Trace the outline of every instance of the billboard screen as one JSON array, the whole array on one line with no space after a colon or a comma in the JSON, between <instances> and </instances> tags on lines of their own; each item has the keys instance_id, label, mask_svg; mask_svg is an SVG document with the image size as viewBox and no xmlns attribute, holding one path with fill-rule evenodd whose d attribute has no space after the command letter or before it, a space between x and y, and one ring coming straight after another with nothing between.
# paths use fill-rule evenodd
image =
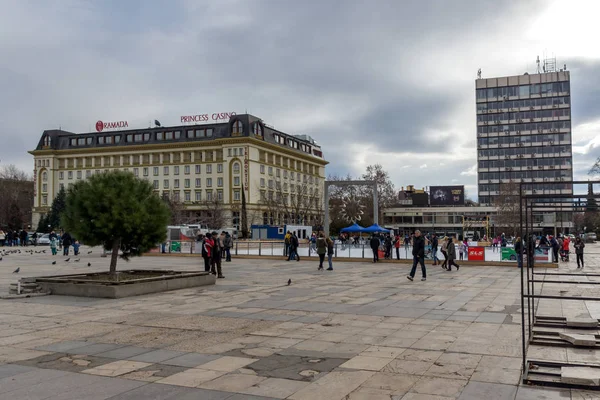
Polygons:
<instances>
[{"instance_id":1,"label":"billboard screen","mask_svg":"<svg viewBox=\"0 0 600 400\"><path fill-rule=\"evenodd\" d=\"M464 186L430 186L430 205L435 206L460 206L464 205Z\"/></svg>"}]
</instances>

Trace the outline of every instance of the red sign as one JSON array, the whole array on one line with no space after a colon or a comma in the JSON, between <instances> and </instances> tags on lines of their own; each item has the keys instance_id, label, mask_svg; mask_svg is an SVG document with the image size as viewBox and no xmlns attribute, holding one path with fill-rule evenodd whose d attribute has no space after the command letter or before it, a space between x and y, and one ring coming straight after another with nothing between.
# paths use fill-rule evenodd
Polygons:
<instances>
[{"instance_id":1,"label":"red sign","mask_svg":"<svg viewBox=\"0 0 600 400\"><path fill-rule=\"evenodd\" d=\"M209 118L215 121L229 120L230 116L231 117L237 114L234 112L227 113L214 113L210 115L208 114L189 115L180 117L181 123L189 123L208 122Z\"/></svg>"},{"instance_id":2,"label":"red sign","mask_svg":"<svg viewBox=\"0 0 600 400\"><path fill-rule=\"evenodd\" d=\"M468 260L471 261L484 261L484 254L485 250L484 247L474 246L476 247L469 247L468 250Z\"/></svg>"},{"instance_id":3,"label":"red sign","mask_svg":"<svg viewBox=\"0 0 600 400\"><path fill-rule=\"evenodd\" d=\"M101 132L105 129L115 129L128 127L128 122L126 121L104 122L100 120L99 119L96 123L96 130L97 132Z\"/></svg>"}]
</instances>

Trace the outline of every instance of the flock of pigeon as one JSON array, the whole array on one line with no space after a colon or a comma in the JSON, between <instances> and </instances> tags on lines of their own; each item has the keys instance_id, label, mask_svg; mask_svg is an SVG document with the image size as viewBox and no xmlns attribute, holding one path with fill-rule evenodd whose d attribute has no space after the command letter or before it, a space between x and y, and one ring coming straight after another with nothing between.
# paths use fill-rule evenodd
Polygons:
<instances>
[{"instance_id":1,"label":"flock of pigeon","mask_svg":"<svg viewBox=\"0 0 600 400\"><path fill-rule=\"evenodd\" d=\"M31 255L36 254L45 254L47 250L45 249L37 251L38 250L24 250L18 249L12 250L0 249L0 261L3 261L3 258L10 255L19 254L23 254L23 253ZM20 271L20 266L12 272L18 274ZM73 262L81 262L81 257L73 260ZM70 262L71 258L69 257L63 261ZM56 265L58 261L54 260L51 264ZM86 266L91 267L91 263L89 261ZM92 253L91 250L87 252L88 255Z\"/></svg>"}]
</instances>

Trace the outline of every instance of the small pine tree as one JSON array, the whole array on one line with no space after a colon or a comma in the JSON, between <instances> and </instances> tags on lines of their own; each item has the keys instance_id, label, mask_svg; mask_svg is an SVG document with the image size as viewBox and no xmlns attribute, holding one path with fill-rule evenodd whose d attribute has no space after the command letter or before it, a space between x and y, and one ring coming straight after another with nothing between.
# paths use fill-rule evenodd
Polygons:
<instances>
[{"instance_id":1,"label":"small pine tree","mask_svg":"<svg viewBox=\"0 0 600 400\"><path fill-rule=\"evenodd\" d=\"M131 172L115 171L94 175L86 181L78 182L68 190L65 203L66 207L61 219L63 228L82 241L91 246L101 245L112 252L110 267L110 273L115 274L119 250L123 252L121 258L127 260L132 256L138 256L164 241L170 217L169 209L153 190L153 186L149 182L136 178Z\"/></svg>"},{"instance_id":2,"label":"small pine tree","mask_svg":"<svg viewBox=\"0 0 600 400\"><path fill-rule=\"evenodd\" d=\"M66 205L66 192L63 186L59 191L57 195L54 199L52 203L50 212L47 216L46 228L49 224L51 228L57 230L61 225L61 216L65 209Z\"/></svg>"},{"instance_id":3,"label":"small pine tree","mask_svg":"<svg viewBox=\"0 0 600 400\"><path fill-rule=\"evenodd\" d=\"M48 233L48 229L49 221L48 215L42 215L40 218L36 231L42 233Z\"/></svg>"}]
</instances>

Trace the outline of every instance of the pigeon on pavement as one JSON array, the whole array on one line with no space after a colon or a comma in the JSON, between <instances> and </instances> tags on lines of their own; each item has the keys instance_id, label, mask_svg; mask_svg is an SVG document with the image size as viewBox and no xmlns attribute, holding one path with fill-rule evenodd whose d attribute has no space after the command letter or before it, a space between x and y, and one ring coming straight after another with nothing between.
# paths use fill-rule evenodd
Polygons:
<instances>
[{"instance_id":1,"label":"pigeon on pavement","mask_svg":"<svg viewBox=\"0 0 600 400\"><path fill-rule=\"evenodd\" d=\"M56 261L54 261L53 260L52 265L55 265L56 263Z\"/></svg>"},{"instance_id":2,"label":"pigeon on pavement","mask_svg":"<svg viewBox=\"0 0 600 400\"><path fill-rule=\"evenodd\" d=\"M70 260L70 258L68 258L64 261L67 262L71 261Z\"/></svg>"},{"instance_id":3,"label":"pigeon on pavement","mask_svg":"<svg viewBox=\"0 0 600 400\"><path fill-rule=\"evenodd\" d=\"M17 268L17 269L12 272L14 273L19 273L20 269L20 267Z\"/></svg>"},{"instance_id":4,"label":"pigeon on pavement","mask_svg":"<svg viewBox=\"0 0 600 400\"><path fill-rule=\"evenodd\" d=\"M288 286L291 285L292 282L291 279L289 279L287 284Z\"/></svg>"},{"instance_id":5,"label":"pigeon on pavement","mask_svg":"<svg viewBox=\"0 0 600 400\"><path fill-rule=\"evenodd\" d=\"M74 262L78 262L81 260L79 259L75 259Z\"/></svg>"},{"instance_id":6,"label":"pigeon on pavement","mask_svg":"<svg viewBox=\"0 0 600 400\"><path fill-rule=\"evenodd\" d=\"M90 267L91 267L91 263L88 262L87 266Z\"/></svg>"},{"instance_id":7,"label":"pigeon on pavement","mask_svg":"<svg viewBox=\"0 0 600 400\"><path fill-rule=\"evenodd\" d=\"M88 254L91 254L92 253L91 249L89 252L88 250Z\"/></svg>"}]
</instances>

